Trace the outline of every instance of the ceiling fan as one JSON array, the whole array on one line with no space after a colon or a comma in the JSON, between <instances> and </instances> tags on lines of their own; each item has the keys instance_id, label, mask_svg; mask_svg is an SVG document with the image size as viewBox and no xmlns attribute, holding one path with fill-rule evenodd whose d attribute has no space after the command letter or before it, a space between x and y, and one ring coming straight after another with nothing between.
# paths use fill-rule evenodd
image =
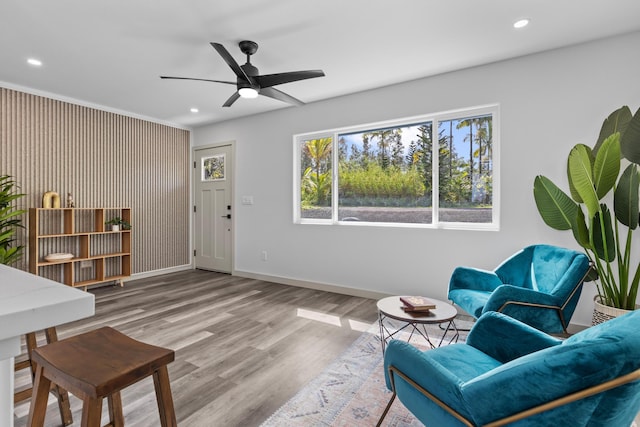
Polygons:
<instances>
[{"instance_id":1,"label":"ceiling fan","mask_svg":"<svg viewBox=\"0 0 640 427\"><path fill-rule=\"evenodd\" d=\"M279 73L275 74L259 75L259 70L250 63L250 57L258 50L258 44L252 41L245 40L239 43L240 50L247 56L247 62L243 65L239 65L223 45L212 42L210 43L213 47L229 66L237 76L236 82L196 78L182 77L160 76L163 79L193 80L236 85L237 91L231 95L223 105L223 107L230 107L239 97L248 98L255 98L259 95L263 95L278 100L296 105L304 105L303 102L273 87L274 86L286 83L313 78L325 76L323 70L311 70Z\"/></svg>"}]
</instances>

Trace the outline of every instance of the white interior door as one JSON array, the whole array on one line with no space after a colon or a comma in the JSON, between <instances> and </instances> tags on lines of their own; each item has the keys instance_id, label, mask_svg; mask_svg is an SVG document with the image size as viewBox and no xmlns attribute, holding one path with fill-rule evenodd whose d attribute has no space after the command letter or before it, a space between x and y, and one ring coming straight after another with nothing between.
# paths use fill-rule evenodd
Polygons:
<instances>
[{"instance_id":1,"label":"white interior door","mask_svg":"<svg viewBox=\"0 0 640 427\"><path fill-rule=\"evenodd\" d=\"M194 256L196 268L231 273L233 264L232 231L232 179L233 153L231 144L217 147L194 150L194 188L195 194L194 198L195 250Z\"/></svg>"}]
</instances>

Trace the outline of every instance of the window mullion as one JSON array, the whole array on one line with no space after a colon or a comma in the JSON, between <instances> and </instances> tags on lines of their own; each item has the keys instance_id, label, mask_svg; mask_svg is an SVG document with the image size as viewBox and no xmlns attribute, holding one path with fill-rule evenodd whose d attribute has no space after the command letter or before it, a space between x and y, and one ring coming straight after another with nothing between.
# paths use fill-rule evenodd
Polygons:
<instances>
[{"instance_id":1,"label":"window mullion","mask_svg":"<svg viewBox=\"0 0 640 427\"><path fill-rule=\"evenodd\" d=\"M301 143L298 139L294 137L294 166L293 188L294 200L293 206L294 210L294 222L299 222L301 219L301 185L300 172L301 166L302 148Z\"/></svg>"},{"instance_id":2,"label":"window mullion","mask_svg":"<svg viewBox=\"0 0 640 427\"><path fill-rule=\"evenodd\" d=\"M431 135L432 145L432 217L432 225L438 226L439 222L439 147L440 142L439 139L439 122L437 118L432 119Z\"/></svg>"},{"instance_id":3,"label":"window mullion","mask_svg":"<svg viewBox=\"0 0 640 427\"><path fill-rule=\"evenodd\" d=\"M332 175L332 201L331 205L332 209L332 223L338 223L339 219L338 205L339 201L338 195L339 191L339 146L338 133L334 133L331 135L332 139L332 169L331 167Z\"/></svg>"}]
</instances>

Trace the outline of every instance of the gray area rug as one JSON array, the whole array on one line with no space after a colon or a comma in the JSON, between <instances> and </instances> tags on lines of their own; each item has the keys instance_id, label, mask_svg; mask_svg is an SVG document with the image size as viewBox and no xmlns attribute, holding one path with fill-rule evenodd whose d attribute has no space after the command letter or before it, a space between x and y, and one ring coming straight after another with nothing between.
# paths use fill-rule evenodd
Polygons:
<instances>
[{"instance_id":1,"label":"gray area rug","mask_svg":"<svg viewBox=\"0 0 640 427\"><path fill-rule=\"evenodd\" d=\"M386 388L383 369L383 359L377 321L368 331L364 333L337 359L262 424L262 427L357 426L374 426L385 408L391 396L391 392ZM397 398L384 421L384 426L406 427L423 426L404 407ZM429 337L439 339L445 332L436 325L428 325L427 330ZM420 348L428 349L428 343L421 337L414 334L410 342ZM456 327L468 329L472 324L468 319L456 319ZM397 337L407 340L409 336L408 332L403 331ZM458 342L464 342L467 332L461 331ZM445 339L443 345L449 344L450 334Z\"/></svg>"}]
</instances>

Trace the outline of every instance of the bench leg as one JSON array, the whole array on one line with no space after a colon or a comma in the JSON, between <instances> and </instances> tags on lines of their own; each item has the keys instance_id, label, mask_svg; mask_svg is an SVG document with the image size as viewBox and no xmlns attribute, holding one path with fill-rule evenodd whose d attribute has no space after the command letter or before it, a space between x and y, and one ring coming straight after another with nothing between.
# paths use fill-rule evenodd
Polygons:
<instances>
[{"instance_id":1,"label":"bench leg","mask_svg":"<svg viewBox=\"0 0 640 427\"><path fill-rule=\"evenodd\" d=\"M73 421L70 405L69 395L67 391L61 387L54 385L53 390L53 394L57 397L59 410L62 422L66 426L71 425ZM53 343L58 341L57 331L56 331L55 327L45 329L45 333L46 339L48 344ZM31 357L31 354L28 355Z\"/></svg>"},{"instance_id":2,"label":"bench leg","mask_svg":"<svg viewBox=\"0 0 640 427\"><path fill-rule=\"evenodd\" d=\"M73 423L73 419L70 407L70 403L69 396L68 392L64 389L52 383L52 389L51 391L58 400L58 404L61 420L64 426L68 426Z\"/></svg>"},{"instance_id":3,"label":"bench leg","mask_svg":"<svg viewBox=\"0 0 640 427\"><path fill-rule=\"evenodd\" d=\"M110 420L110 426L117 427L124 427L124 419L122 407L122 403L121 396L120 392L116 392L108 397L108 405Z\"/></svg>"},{"instance_id":4,"label":"bench leg","mask_svg":"<svg viewBox=\"0 0 640 427\"><path fill-rule=\"evenodd\" d=\"M101 427L102 403L103 398L86 398L83 403L81 427Z\"/></svg>"},{"instance_id":5,"label":"bench leg","mask_svg":"<svg viewBox=\"0 0 640 427\"><path fill-rule=\"evenodd\" d=\"M58 405L62 424L65 426L71 425L73 421L68 392L59 386L52 384L51 390L58 400ZM25 334L25 340L28 360L27 361L31 371L32 385L35 381L37 367L35 363L32 359L34 349L38 348L36 333L33 332ZM15 394L14 398L15 404L31 397L33 391L33 387ZM48 344L58 341L56 329L54 327L45 329L46 341ZM16 371L23 368L18 368L16 364Z\"/></svg>"},{"instance_id":6,"label":"bench leg","mask_svg":"<svg viewBox=\"0 0 640 427\"><path fill-rule=\"evenodd\" d=\"M43 427L46 413L49 392L51 387L51 381L43 375L43 367L38 366L36 370L35 382L34 383L28 418L28 425L31 427Z\"/></svg>"},{"instance_id":7,"label":"bench leg","mask_svg":"<svg viewBox=\"0 0 640 427\"><path fill-rule=\"evenodd\" d=\"M173 403L167 367L162 365L153 375L155 389L161 424L162 427L177 427L177 423Z\"/></svg>"}]
</instances>

